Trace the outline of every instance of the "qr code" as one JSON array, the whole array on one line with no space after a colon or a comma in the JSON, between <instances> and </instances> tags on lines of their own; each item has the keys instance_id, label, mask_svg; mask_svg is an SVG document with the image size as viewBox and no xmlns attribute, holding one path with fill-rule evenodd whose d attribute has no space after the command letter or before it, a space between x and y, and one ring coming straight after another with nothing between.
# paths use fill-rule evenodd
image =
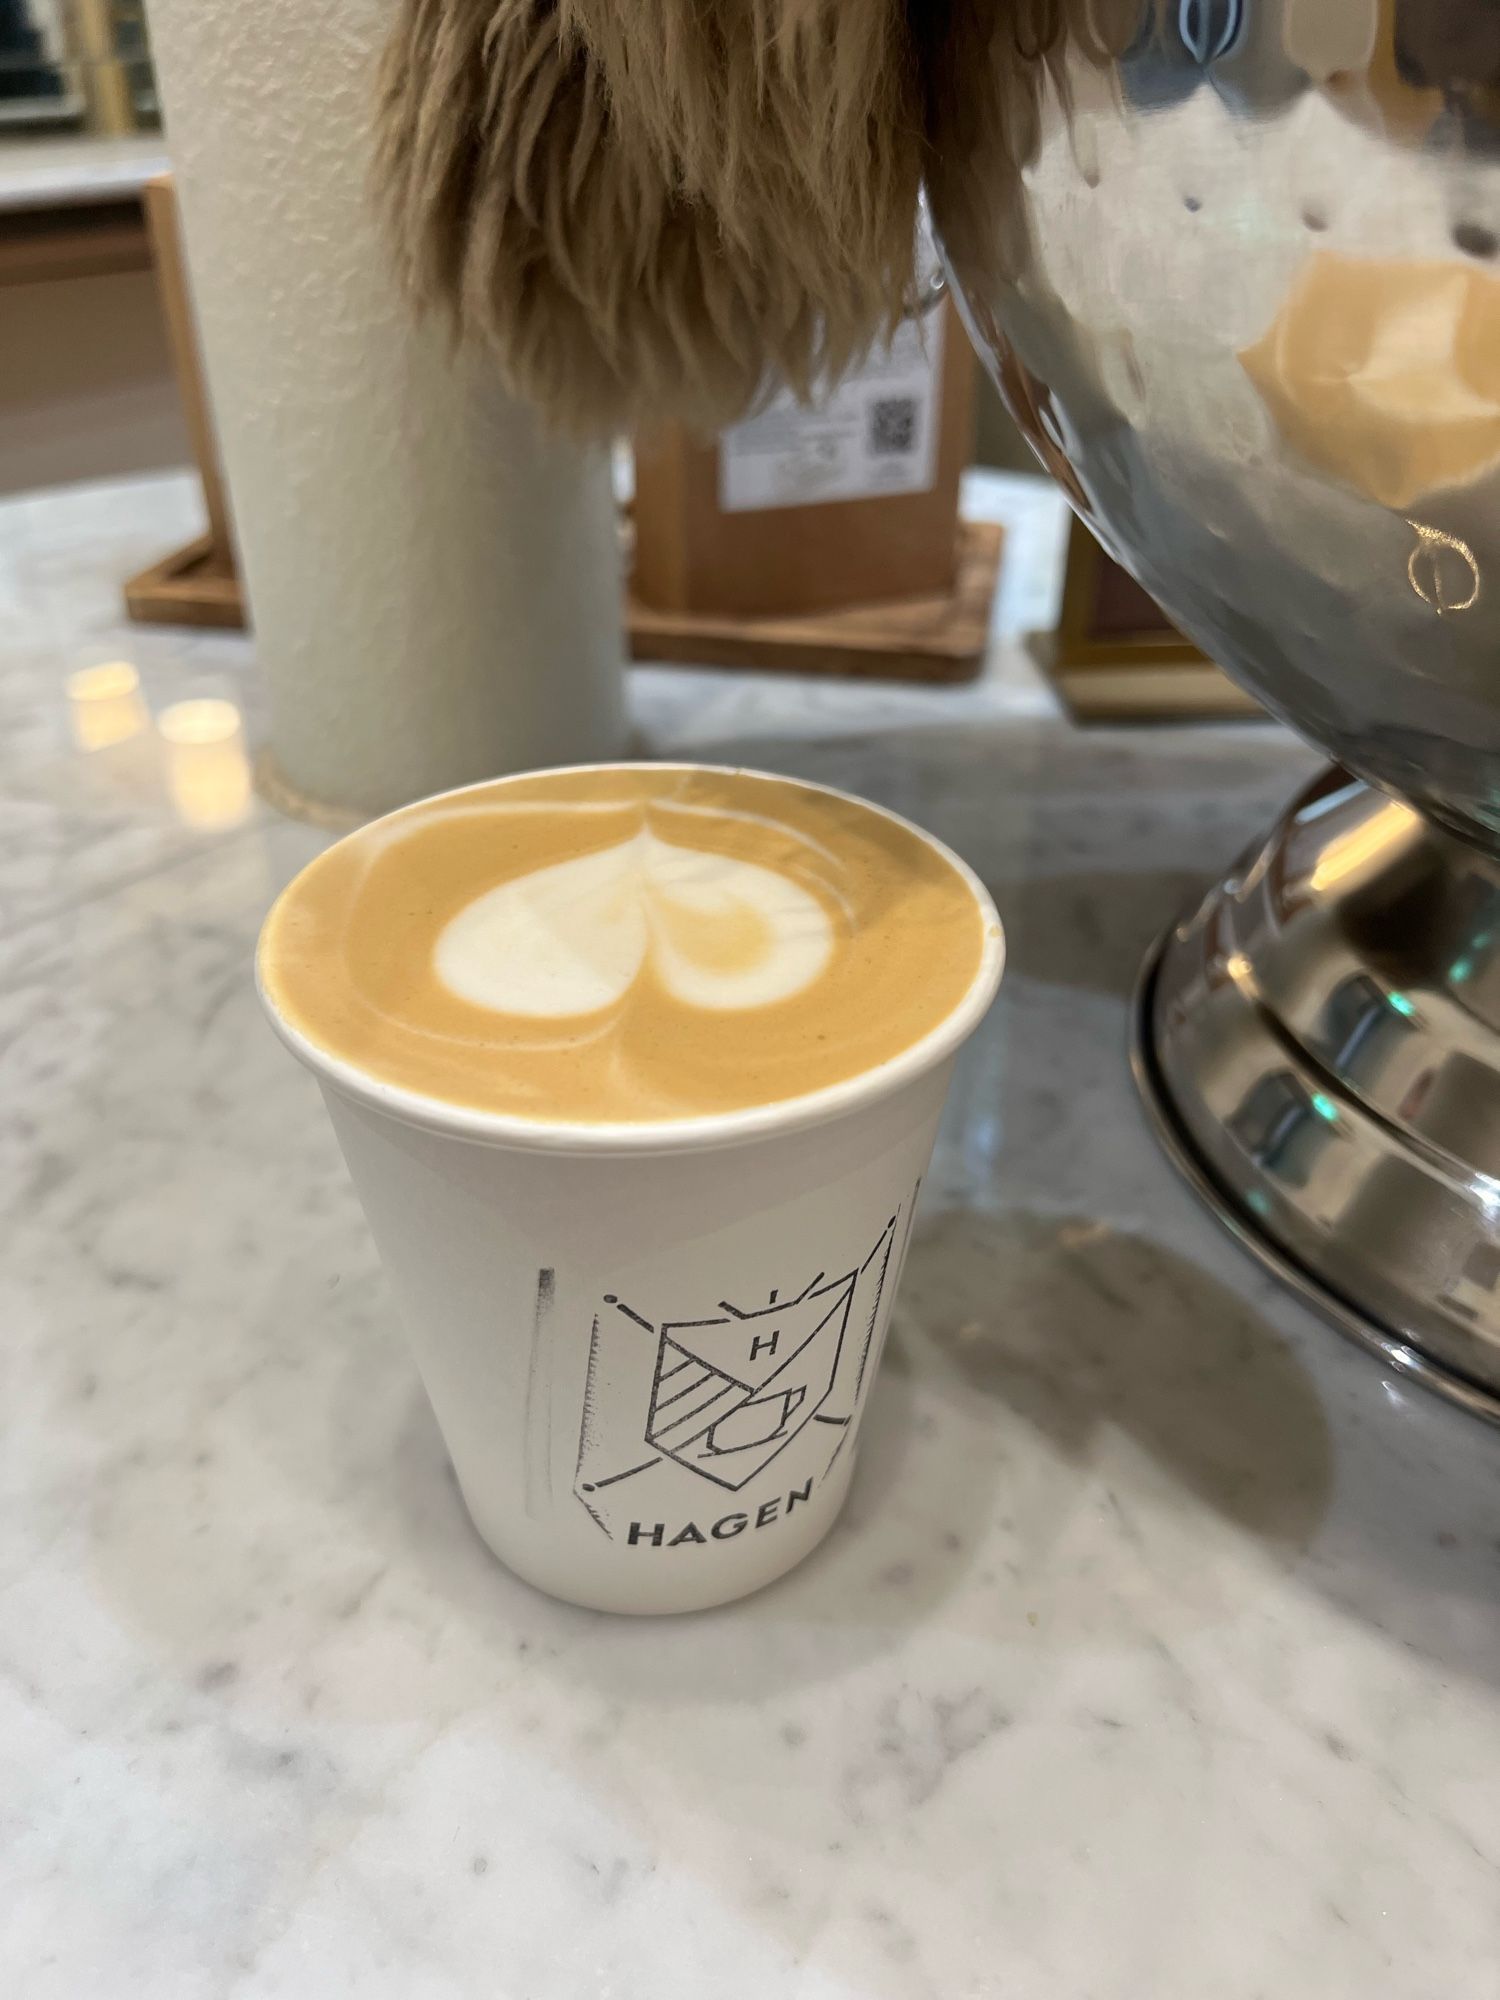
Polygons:
<instances>
[{"instance_id":1,"label":"qr code","mask_svg":"<svg viewBox=\"0 0 1500 2000\"><path fill-rule=\"evenodd\" d=\"M915 448L918 411L918 400L912 396L874 400L869 407L869 427L868 448L872 456L909 455Z\"/></svg>"}]
</instances>

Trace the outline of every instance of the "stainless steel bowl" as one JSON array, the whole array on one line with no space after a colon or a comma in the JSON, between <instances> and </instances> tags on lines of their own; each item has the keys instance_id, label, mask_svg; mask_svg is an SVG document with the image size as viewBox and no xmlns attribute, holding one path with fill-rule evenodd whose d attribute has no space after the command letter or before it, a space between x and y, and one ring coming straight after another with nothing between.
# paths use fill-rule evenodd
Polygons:
<instances>
[{"instance_id":1,"label":"stainless steel bowl","mask_svg":"<svg viewBox=\"0 0 1500 2000\"><path fill-rule=\"evenodd\" d=\"M1332 756L1470 838L1500 848L1500 12L1493 0L1055 0L1064 31L1045 64L1016 61L1011 7L969 4L934 72L931 203L970 329L1039 450L1070 468L1070 491L1106 543L1204 650Z\"/></svg>"},{"instance_id":2,"label":"stainless steel bowl","mask_svg":"<svg viewBox=\"0 0 1500 2000\"><path fill-rule=\"evenodd\" d=\"M1143 1080L1178 1151L1228 1220L1388 1357L1408 1350L1462 1402L1500 1412L1500 476L1500 4L1495 0L1037 0L1004 7L958 0L932 68L930 202L961 310L1022 426L1101 538L1208 654L1350 771L1408 803L1410 812L1348 785L1298 804L1243 867L1167 937L1152 972Z\"/></svg>"}]
</instances>

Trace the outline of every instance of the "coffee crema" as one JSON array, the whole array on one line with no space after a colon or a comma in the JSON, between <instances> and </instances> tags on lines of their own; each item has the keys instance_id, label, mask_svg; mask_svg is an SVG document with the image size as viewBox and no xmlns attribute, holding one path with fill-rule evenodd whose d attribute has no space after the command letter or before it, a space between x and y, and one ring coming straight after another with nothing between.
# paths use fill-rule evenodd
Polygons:
<instances>
[{"instance_id":1,"label":"coffee crema","mask_svg":"<svg viewBox=\"0 0 1500 2000\"><path fill-rule=\"evenodd\" d=\"M391 1085L475 1110L540 1121L631 1124L719 1114L806 1095L881 1065L937 1027L963 1000L981 967L988 917L960 870L914 830L858 802L776 778L688 766L617 766L503 779L398 811L339 842L306 868L276 902L260 939L259 970L266 996L284 1020L322 1050Z\"/></svg>"}]
</instances>

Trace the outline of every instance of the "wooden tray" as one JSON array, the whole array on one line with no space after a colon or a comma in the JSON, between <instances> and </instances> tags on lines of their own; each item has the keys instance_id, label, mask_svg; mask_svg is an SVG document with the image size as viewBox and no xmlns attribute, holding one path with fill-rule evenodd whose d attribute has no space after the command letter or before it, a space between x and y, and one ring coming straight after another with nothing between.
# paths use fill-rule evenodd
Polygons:
<instances>
[{"instance_id":1,"label":"wooden tray","mask_svg":"<svg viewBox=\"0 0 1500 2000\"><path fill-rule=\"evenodd\" d=\"M983 663L1004 536L1003 527L986 521L961 524L958 569L953 590L944 596L894 600L793 617L736 618L654 610L627 593L626 614L633 659L683 665L745 667L801 673L956 683L974 678Z\"/></svg>"}]
</instances>

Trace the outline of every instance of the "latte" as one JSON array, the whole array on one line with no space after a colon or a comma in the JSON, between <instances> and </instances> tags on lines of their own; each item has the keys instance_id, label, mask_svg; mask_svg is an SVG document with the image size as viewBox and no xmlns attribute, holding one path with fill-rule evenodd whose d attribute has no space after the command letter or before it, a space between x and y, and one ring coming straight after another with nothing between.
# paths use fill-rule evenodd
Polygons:
<instances>
[{"instance_id":1,"label":"latte","mask_svg":"<svg viewBox=\"0 0 1500 2000\"><path fill-rule=\"evenodd\" d=\"M623 766L537 774L484 785L401 810L348 837L315 860L281 896L265 925L258 958L262 985L276 1013L317 1047L385 1083L479 1111L535 1120L618 1124L707 1116L802 1096L881 1065L939 1026L964 999L981 967L990 917L961 869L915 829L857 801L780 779L692 766Z\"/></svg>"}]
</instances>

